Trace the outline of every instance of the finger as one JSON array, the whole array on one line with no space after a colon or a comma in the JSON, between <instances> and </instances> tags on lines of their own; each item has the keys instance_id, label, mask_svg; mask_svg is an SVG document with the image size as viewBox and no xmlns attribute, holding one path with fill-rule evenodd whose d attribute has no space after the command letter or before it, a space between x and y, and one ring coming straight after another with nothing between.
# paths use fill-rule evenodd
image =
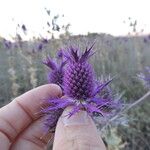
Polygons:
<instances>
[{"instance_id":1,"label":"finger","mask_svg":"<svg viewBox=\"0 0 150 150\"><path fill-rule=\"evenodd\" d=\"M8 150L10 146L10 144L11 144L9 140L5 135L5 133L4 135L1 131L0 134L0 147L4 149L2 150Z\"/></svg>"},{"instance_id":2,"label":"finger","mask_svg":"<svg viewBox=\"0 0 150 150\"><path fill-rule=\"evenodd\" d=\"M0 109L0 134L1 132L3 136L0 135L0 141L2 140L4 141L3 135L4 136L9 139L10 142L13 142L19 133L25 129L31 122L39 117L36 114L39 110L40 109L42 100L51 97L61 96L61 90L59 86L52 84L48 84L50 85L44 85L34 89L18 97L13 101L4 107Z\"/></svg>"},{"instance_id":3,"label":"finger","mask_svg":"<svg viewBox=\"0 0 150 150\"><path fill-rule=\"evenodd\" d=\"M31 125L20 135L19 136L15 142L16 143L13 143L10 149L13 150L46 150L47 146L47 144L50 139L53 135L52 133L47 134L47 132L44 132L44 123L43 125L44 118L41 118L37 120Z\"/></svg>"},{"instance_id":4,"label":"finger","mask_svg":"<svg viewBox=\"0 0 150 150\"><path fill-rule=\"evenodd\" d=\"M61 150L74 150L78 149L87 150L106 150L105 146L102 140L99 135L95 125L92 120L87 114L85 111L81 111L68 119L67 117L64 117L71 111L70 108L67 108L63 113L61 117L58 122L56 129L54 141L54 145L53 150L59 150L61 146Z\"/></svg>"}]
</instances>

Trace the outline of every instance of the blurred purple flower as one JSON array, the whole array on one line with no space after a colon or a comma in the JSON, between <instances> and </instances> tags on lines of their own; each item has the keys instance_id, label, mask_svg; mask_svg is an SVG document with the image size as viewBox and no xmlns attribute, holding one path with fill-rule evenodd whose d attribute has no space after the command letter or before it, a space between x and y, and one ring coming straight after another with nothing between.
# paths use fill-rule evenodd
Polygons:
<instances>
[{"instance_id":1,"label":"blurred purple flower","mask_svg":"<svg viewBox=\"0 0 150 150\"><path fill-rule=\"evenodd\" d=\"M21 27L24 32L28 31L27 30L26 26L23 24L22 27Z\"/></svg>"},{"instance_id":2,"label":"blurred purple flower","mask_svg":"<svg viewBox=\"0 0 150 150\"><path fill-rule=\"evenodd\" d=\"M138 74L139 79L141 80L145 87L150 89L150 67L146 67L143 73Z\"/></svg>"},{"instance_id":3,"label":"blurred purple flower","mask_svg":"<svg viewBox=\"0 0 150 150\"><path fill-rule=\"evenodd\" d=\"M146 37L145 36L143 40L145 44L146 43L148 42L148 41Z\"/></svg>"},{"instance_id":4,"label":"blurred purple flower","mask_svg":"<svg viewBox=\"0 0 150 150\"><path fill-rule=\"evenodd\" d=\"M42 51L43 49L43 44L41 43L39 44L37 49L39 50L37 51Z\"/></svg>"},{"instance_id":5,"label":"blurred purple flower","mask_svg":"<svg viewBox=\"0 0 150 150\"><path fill-rule=\"evenodd\" d=\"M65 67L63 70L64 74L63 75L62 86L64 94L67 98L63 98L49 99L48 102L49 106L41 111L43 112L41 113L47 114L51 112L59 112L60 110L64 110L67 106L72 106L72 110L69 112L68 117L70 117L81 110L85 110L90 116L94 117L95 115L98 116L102 116L106 115L113 109L120 107L119 103L113 100L110 96L106 95L104 96L101 92L106 89L108 91L106 88L107 87L109 83L111 83L112 79L102 83L98 83L95 78L94 70L88 60L94 53L93 51L92 53L93 44L90 48L86 48L85 52L81 54L80 53L79 49L78 49L71 47L65 52L63 52L63 56L65 57L67 62ZM54 71L58 69L56 63L49 58L45 61L47 62L43 63L50 67ZM46 122L47 128L48 126L50 130L53 123L54 122L52 117L48 118L48 122ZM52 75L51 77L54 81L55 78L54 77L54 80ZM58 75L55 72L55 77Z\"/></svg>"},{"instance_id":6,"label":"blurred purple flower","mask_svg":"<svg viewBox=\"0 0 150 150\"><path fill-rule=\"evenodd\" d=\"M43 37L42 42L43 44L47 44L48 43L48 39L44 38Z\"/></svg>"},{"instance_id":7,"label":"blurred purple flower","mask_svg":"<svg viewBox=\"0 0 150 150\"><path fill-rule=\"evenodd\" d=\"M12 43L9 41L5 39L3 41L5 48L10 49L12 47Z\"/></svg>"}]
</instances>

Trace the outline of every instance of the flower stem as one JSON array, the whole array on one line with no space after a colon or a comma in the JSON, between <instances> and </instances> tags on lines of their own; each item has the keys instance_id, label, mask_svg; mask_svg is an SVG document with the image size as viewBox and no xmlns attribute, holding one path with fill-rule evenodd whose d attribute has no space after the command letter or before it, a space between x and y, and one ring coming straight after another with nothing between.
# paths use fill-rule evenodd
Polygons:
<instances>
[{"instance_id":1,"label":"flower stem","mask_svg":"<svg viewBox=\"0 0 150 150\"><path fill-rule=\"evenodd\" d=\"M139 104L143 103L146 99L147 98L150 96L150 92L149 90L146 94L137 100L128 107L119 112L119 113L110 119L101 130L101 131L105 129L105 127L106 127L112 122L122 115L124 113L125 113L132 108Z\"/></svg>"}]
</instances>

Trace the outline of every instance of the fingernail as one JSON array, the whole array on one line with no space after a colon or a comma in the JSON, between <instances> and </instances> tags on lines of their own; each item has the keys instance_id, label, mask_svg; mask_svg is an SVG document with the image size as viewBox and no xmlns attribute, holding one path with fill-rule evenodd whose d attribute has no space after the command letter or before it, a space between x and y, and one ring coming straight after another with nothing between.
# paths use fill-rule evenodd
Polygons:
<instances>
[{"instance_id":1,"label":"fingernail","mask_svg":"<svg viewBox=\"0 0 150 150\"><path fill-rule=\"evenodd\" d=\"M81 125L87 125L89 122L89 118L87 114L87 112L83 111L82 110L75 114L69 118L68 117L69 112L73 109L70 108L68 108L63 112L62 119L62 120L65 126Z\"/></svg>"}]
</instances>

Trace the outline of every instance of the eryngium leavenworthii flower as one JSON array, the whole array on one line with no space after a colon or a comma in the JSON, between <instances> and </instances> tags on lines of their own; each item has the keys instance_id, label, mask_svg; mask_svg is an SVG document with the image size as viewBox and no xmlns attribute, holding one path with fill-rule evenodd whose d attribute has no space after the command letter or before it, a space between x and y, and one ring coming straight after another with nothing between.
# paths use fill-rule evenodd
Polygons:
<instances>
[{"instance_id":1,"label":"eryngium leavenworthii flower","mask_svg":"<svg viewBox=\"0 0 150 150\"><path fill-rule=\"evenodd\" d=\"M60 60L55 60L53 59L49 56L42 62L51 69L48 74L47 76L48 80L49 83L53 83L57 84L62 87L62 81L63 83L62 79L63 81L64 67L66 62L62 60L64 59L62 58L57 58Z\"/></svg>"},{"instance_id":2,"label":"eryngium leavenworthii flower","mask_svg":"<svg viewBox=\"0 0 150 150\"><path fill-rule=\"evenodd\" d=\"M145 87L150 89L150 67L146 67L143 73L138 74L139 79L141 80Z\"/></svg>"},{"instance_id":3,"label":"eryngium leavenworthii flower","mask_svg":"<svg viewBox=\"0 0 150 150\"><path fill-rule=\"evenodd\" d=\"M64 92L68 97L76 99L81 101L83 100L87 100L85 99L90 98L93 96L94 88L94 73L91 64L88 63L87 60L92 54L90 50L92 49L90 49L85 51L85 53L79 57L78 54L78 49L70 48L70 51L66 56L68 60L66 68L64 74L64 78L63 82Z\"/></svg>"},{"instance_id":4,"label":"eryngium leavenworthii flower","mask_svg":"<svg viewBox=\"0 0 150 150\"><path fill-rule=\"evenodd\" d=\"M49 99L48 102L49 102L49 106L47 108L43 109L43 113L47 114L50 112L62 110L69 106L72 106L72 110L68 115L68 117L70 117L76 113L81 110L85 110L92 117L100 115L104 115L111 111L113 109L119 107L118 102L113 101L112 97L107 96L103 96L103 94L100 94L112 80L107 81L99 84L95 78L94 71L91 65L88 60L94 53L92 51L93 45L88 49L87 47L84 53L80 54L79 55L80 50L72 47L67 50L69 51L63 52L63 54L66 59L66 65L64 69L63 82L62 86L63 88L63 92L65 96L64 98ZM48 123L45 124L49 124L49 128L51 128L51 123L53 123L53 120L50 116Z\"/></svg>"}]
</instances>

